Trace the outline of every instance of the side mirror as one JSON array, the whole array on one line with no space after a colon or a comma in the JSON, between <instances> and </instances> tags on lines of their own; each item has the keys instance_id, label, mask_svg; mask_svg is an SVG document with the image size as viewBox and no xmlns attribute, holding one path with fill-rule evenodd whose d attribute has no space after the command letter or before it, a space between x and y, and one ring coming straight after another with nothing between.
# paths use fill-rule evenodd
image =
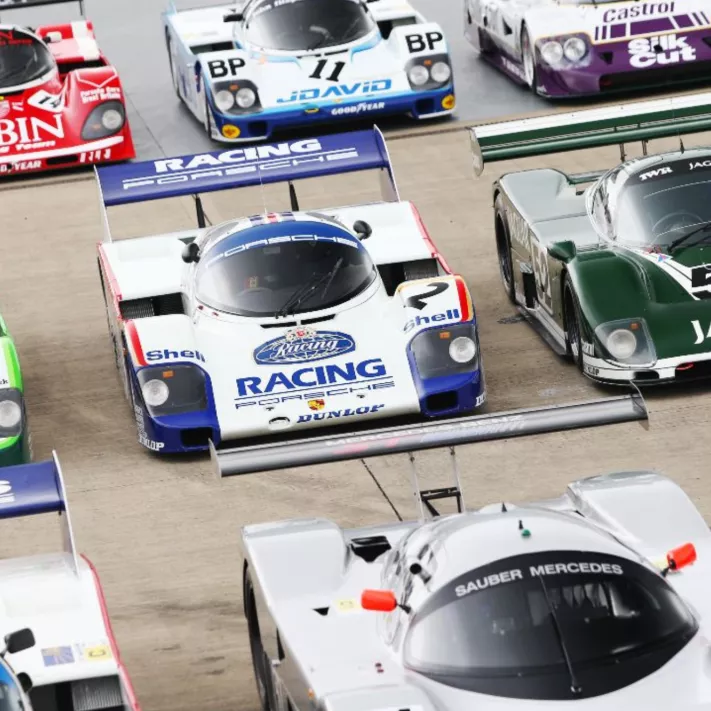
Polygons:
<instances>
[{"instance_id":1,"label":"side mirror","mask_svg":"<svg viewBox=\"0 0 711 711\"><path fill-rule=\"evenodd\" d=\"M35 639L32 630L28 628L23 628L5 636L5 640L6 648L5 653L14 654L25 650L31 648L35 645Z\"/></svg>"},{"instance_id":2,"label":"side mirror","mask_svg":"<svg viewBox=\"0 0 711 711\"><path fill-rule=\"evenodd\" d=\"M366 222L362 220L357 220L353 225L353 230L358 236L360 240L366 239L372 235L372 229L370 225Z\"/></svg>"},{"instance_id":3,"label":"side mirror","mask_svg":"<svg viewBox=\"0 0 711 711\"><path fill-rule=\"evenodd\" d=\"M229 12L224 16L223 20L225 23L232 22L242 22L244 15L241 11L232 11L234 12Z\"/></svg>"},{"instance_id":4,"label":"side mirror","mask_svg":"<svg viewBox=\"0 0 711 711\"><path fill-rule=\"evenodd\" d=\"M183 247L182 254L182 258L185 263L197 263L200 259L200 250L199 245L195 242L190 242Z\"/></svg>"},{"instance_id":5,"label":"side mirror","mask_svg":"<svg viewBox=\"0 0 711 711\"><path fill-rule=\"evenodd\" d=\"M577 252L576 246L574 242L568 240L566 241L556 242L549 246L548 251L553 258L564 263L568 263L576 256Z\"/></svg>"}]
</instances>

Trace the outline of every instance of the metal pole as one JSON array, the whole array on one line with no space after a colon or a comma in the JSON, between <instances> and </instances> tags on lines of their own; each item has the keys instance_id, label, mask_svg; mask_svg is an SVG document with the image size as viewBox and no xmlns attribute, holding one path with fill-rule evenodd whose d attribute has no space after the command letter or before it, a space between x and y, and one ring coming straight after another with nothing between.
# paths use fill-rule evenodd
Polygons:
<instances>
[{"instance_id":1,"label":"metal pole","mask_svg":"<svg viewBox=\"0 0 711 711\"><path fill-rule=\"evenodd\" d=\"M419 511L419 517L420 521L425 521L425 511L424 504L421 497L420 490L419 481L415 463L415 458L412 452L407 453L409 459L411 476L411 484L413 492Z\"/></svg>"}]
</instances>

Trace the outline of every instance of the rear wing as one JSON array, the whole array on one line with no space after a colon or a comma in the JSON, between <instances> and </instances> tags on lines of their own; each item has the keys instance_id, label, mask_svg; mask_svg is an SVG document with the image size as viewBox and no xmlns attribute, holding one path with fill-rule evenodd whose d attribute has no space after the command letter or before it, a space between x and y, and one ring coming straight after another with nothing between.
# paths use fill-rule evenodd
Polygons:
<instances>
[{"instance_id":1,"label":"rear wing","mask_svg":"<svg viewBox=\"0 0 711 711\"><path fill-rule=\"evenodd\" d=\"M689 134L711 129L711 91L692 95L641 101L614 106L564 113L556 113L543 116L478 126L470 129L470 138L475 174L481 176L485 163L594 147L642 141L646 152L646 142L651 139Z\"/></svg>"},{"instance_id":2,"label":"rear wing","mask_svg":"<svg viewBox=\"0 0 711 711\"><path fill-rule=\"evenodd\" d=\"M85 14L84 4L84 0L0 0L0 13L8 10L51 5L56 5L70 3L78 3L81 14L83 18Z\"/></svg>"},{"instance_id":3,"label":"rear wing","mask_svg":"<svg viewBox=\"0 0 711 711\"><path fill-rule=\"evenodd\" d=\"M376 126L374 129L237 148L220 151L142 162L102 167L95 169L103 208L133 203L192 195L196 201L199 227L204 227L205 220L198 194L244 187L284 182L289 183L292 210L298 210L298 202L293 184L295 180L368 170L379 170L382 198L386 201L399 201L399 196L388 151L382 132Z\"/></svg>"},{"instance_id":4,"label":"rear wing","mask_svg":"<svg viewBox=\"0 0 711 711\"><path fill-rule=\"evenodd\" d=\"M69 554L74 570L78 575L78 560L62 471L55 451L50 460L20 465L5 467L0 470L0 519L8 519L50 513L59 513L62 531L64 551Z\"/></svg>"}]
</instances>

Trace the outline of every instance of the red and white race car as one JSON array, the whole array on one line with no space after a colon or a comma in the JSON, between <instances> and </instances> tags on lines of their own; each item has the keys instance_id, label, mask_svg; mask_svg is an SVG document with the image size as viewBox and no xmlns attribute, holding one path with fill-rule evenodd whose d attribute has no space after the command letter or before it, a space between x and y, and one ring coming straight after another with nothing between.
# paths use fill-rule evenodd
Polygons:
<instances>
[{"instance_id":1,"label":"red and white race car","mask_svg":"<svg viewBox=\"0 0 711 711\"><path fill-rule=\"evenodd\" d=\"M136 156L128 122L123 92L117 71L109 64L99 48L90 22L82 20L61 25L43 26L33 29L0 23L0 174L26 173L90 164L129 160ZM6 2L0 2L1 10L47 4L47 0L27 0Z\"/></svg>"}]
</instances>

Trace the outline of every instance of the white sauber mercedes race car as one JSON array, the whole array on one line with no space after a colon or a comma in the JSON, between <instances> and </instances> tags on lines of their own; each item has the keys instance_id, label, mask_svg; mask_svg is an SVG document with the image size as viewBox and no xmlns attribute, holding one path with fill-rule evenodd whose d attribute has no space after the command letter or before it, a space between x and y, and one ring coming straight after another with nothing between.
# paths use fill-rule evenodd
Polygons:
<instances>
[{"instance_id":1,"label":"white sauber mercedes race car","mask_svg":"<svg viewBox=\"0 0 711 711\"><path fill-rule=\"evenodd\" d=\"M112 242L106 215L106 235L99 247L99 266L117 364L137 421L140 443L160 453L207 450L210 442L216 446L274 436L281 438L325 427L355 425L377 419L411 415L438 417L470 412L484 403L486 397L474 309L465 281L451 271L434 246L413 204L400 200L382 133L374 130L100 169L98 176L104 207L184 195L196 197L198 228L182 232ZM300 178L326 176L362 170L379 170L383 201L307 212L300 211L293 182ZM242 217L208 228L199 194L261 183L289 182L292 211Z\"/></svg>"},{"instance_id":2,"label":"white sauber mercedes race car","mask_svg":"<svg viewBox=\"0 0 711 711\"><path fill-rule=\"evenodd\" d=\"M0 663L0 709L6 711L140 711L129 677L121 661L111 626L99 578L91 562L76 551L65 489L58 460L54 454L52 460L3 468L0 483L0 520L51 513L59 514L64 546L64 552L0 559L0 637L4 637L9 650L5 658L11 668L11 673ZM19 697L11 682L14 674L24 690ZM12 639L17 630L19 639Z\"/></svg>"},{"instance_id":3,"label":"white sauber mercedes race car","mask_svg":"<svg viewBox=\"0 0 711 711\"><path fill-rule=\"evenodd\" d=\"M243 528L245 608L258 690L265 711L376 711L393 709L415 711L581 708L605 711L707 709L711 707L708 634L711 532L693 503L673 481L653 472L616 473L575 481L560 498L526 504L500 503L439 517L431 502L447 493L462 502L455 465L455 487L422 493L414 476L422 519L344 531L334 522L320 518L251 525ZM646 417L635 397L481 418L465 437L461 431L438 435L439 443L450 444L606 423ZM422 433L388 431L380 439L351 437L331 443L332 460L437 446ZM434 520L424 520L428 509Z\"/></svg>"},{"instance_id":4,"label":"white sauber mercedes race car","mask_svg":"<svg viewBox=\"0 0 711 711\"><path fill-rule=\"evenodd\" d=\"M173 4L164 16L165 34L174 89L213 139L226 142L253 141L270 137L275 129L326 121L387 114L406 114L418 120L450 115L455 104L452 70L445 36L440 25L428 21L405 0L249 0L243 3L178 11Z\"/></svg>"}]
</instances>

